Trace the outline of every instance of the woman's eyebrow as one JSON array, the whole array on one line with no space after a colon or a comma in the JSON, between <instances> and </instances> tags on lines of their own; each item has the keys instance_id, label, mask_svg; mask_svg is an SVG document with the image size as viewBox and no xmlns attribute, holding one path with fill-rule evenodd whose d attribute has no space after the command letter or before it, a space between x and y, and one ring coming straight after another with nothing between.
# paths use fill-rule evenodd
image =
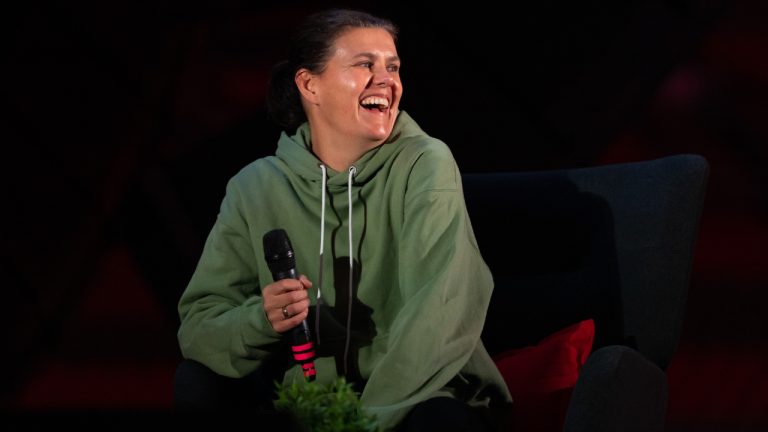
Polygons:
<instances>
[{"instance_id":1,"label":"woman's eyebrow","mask_svg":"<svg viewBox=\"0 0 768 432\"><path fill-rule=\"evenodd\" d=\"M374 60L378 57L374 54L369 52L362 52L354 56L354 58L363 57L372 60ZM388 62L397 62L401 59L397 56L391 56L386 58L387 63Z\"/></svg>"}]
</instances>

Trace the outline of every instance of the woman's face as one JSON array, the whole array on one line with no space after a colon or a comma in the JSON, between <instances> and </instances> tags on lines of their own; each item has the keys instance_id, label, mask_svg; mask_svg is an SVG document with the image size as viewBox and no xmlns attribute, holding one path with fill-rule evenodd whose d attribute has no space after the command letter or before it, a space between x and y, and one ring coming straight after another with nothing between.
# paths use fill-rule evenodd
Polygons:
<instances>
[{"instance_id":1,"label":"woman's face","mask_svg":"<svg viewBox=\"0 0 768 432\"><path fill-rule=\"evenodd\" d=\"M358 141L383 142L390 134L397 116L399 103L402 93L402 86L399 74L400 62L393 39L386 30L377 28L354 28L343 33L336 40L331 51L331 56L324 71L315 77L317 115L313 129L322 128L328 137Z\"/></svg>"}]
</instances>

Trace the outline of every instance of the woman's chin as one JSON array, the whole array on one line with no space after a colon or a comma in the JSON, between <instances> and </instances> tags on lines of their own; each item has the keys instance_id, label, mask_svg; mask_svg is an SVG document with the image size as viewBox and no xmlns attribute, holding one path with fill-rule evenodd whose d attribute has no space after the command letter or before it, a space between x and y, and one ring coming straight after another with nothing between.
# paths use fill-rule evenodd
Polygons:
<instances>
[{"instance_id":1,"label":"woman's chin","mask_svg":"<svg viewBox=\"0 0 768 432\"><path fill-rule=\"evenodd\" d=\"M387 111L382 112L365 110L364 109L360 119L365 126L367 137L372 141L382 142L388 138L392 131L394 123L391 118L391 112Z\"/></svg>"},{"instance_id":2,"label":"woman's chin","mask_svg":"<svg viewBox=\"0 0 768 432\"><path fill-rule=\"evenodd\" d=\"M368 135L370 141L380 143L384 141L389 137L391 133L391 129L386 129L382 128L374 131L370 131Z\"/></svg>"},{"instance_id":3,"label":"woman's chin","mask_svg":"<svg viewBox=\"0 0 768 432\"><path fill-rule=\"evenodd\" d=\"M393 129L392 125L387 122L386 124L382 124L372 125L367 128L368 129L367 134L370 140L380 142L386 140L390 135Z\"/></svg>"}]
</instances>

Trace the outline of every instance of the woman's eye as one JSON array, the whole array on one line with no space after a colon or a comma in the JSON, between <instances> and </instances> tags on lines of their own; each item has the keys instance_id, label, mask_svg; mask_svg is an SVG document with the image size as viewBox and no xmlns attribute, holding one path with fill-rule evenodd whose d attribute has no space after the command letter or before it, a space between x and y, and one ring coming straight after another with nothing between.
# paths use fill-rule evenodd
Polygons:
<instances>
[{"instance_id":1,"label":"woman's eye","mask_svg":"<svg viewBox=\"0 0 768 432\"><path fill-rule=\"evenodd\" d=\"M388 71L391 72L398 72L400 68L400 66L398 65L389 65L387 68Z\"/></svg>"},{"instance_id":2,"label":"woman's eye","mask_svg":"<svg viewBox=\"0 0 768 432\"><path fill-rule=\"evenodd\" d=\"M371 62L361 62L363 63L359 63L358 65L363 67L368 68L370 69L373 65L373 63Z\"/></svg>"}]
</instances>

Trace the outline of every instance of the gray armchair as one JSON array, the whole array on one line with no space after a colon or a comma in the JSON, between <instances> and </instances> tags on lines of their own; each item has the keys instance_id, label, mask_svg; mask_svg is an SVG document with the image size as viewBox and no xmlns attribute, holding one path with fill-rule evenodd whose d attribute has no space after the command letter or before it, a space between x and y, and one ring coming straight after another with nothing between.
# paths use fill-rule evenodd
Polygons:
<instances>
[{"instance_id":1,"label":"gray armchair","mask_svg":"<svg viewBox=\"0 0 768 432\"><path fill-rule=\"evenodd\" d=\"M496 285L482 337L491 354L532 344L559 329L588 318L595 319L595 342L570 399L564 427L565 431L663 431L667 401L666 368L673 357L680 336L693 257L709 169L705 158L695 155L676 155L655 160L584 168L533 172L465 174L463 178L465 198L481 252L495 277Z\"/></svg>"}]
</instances>

